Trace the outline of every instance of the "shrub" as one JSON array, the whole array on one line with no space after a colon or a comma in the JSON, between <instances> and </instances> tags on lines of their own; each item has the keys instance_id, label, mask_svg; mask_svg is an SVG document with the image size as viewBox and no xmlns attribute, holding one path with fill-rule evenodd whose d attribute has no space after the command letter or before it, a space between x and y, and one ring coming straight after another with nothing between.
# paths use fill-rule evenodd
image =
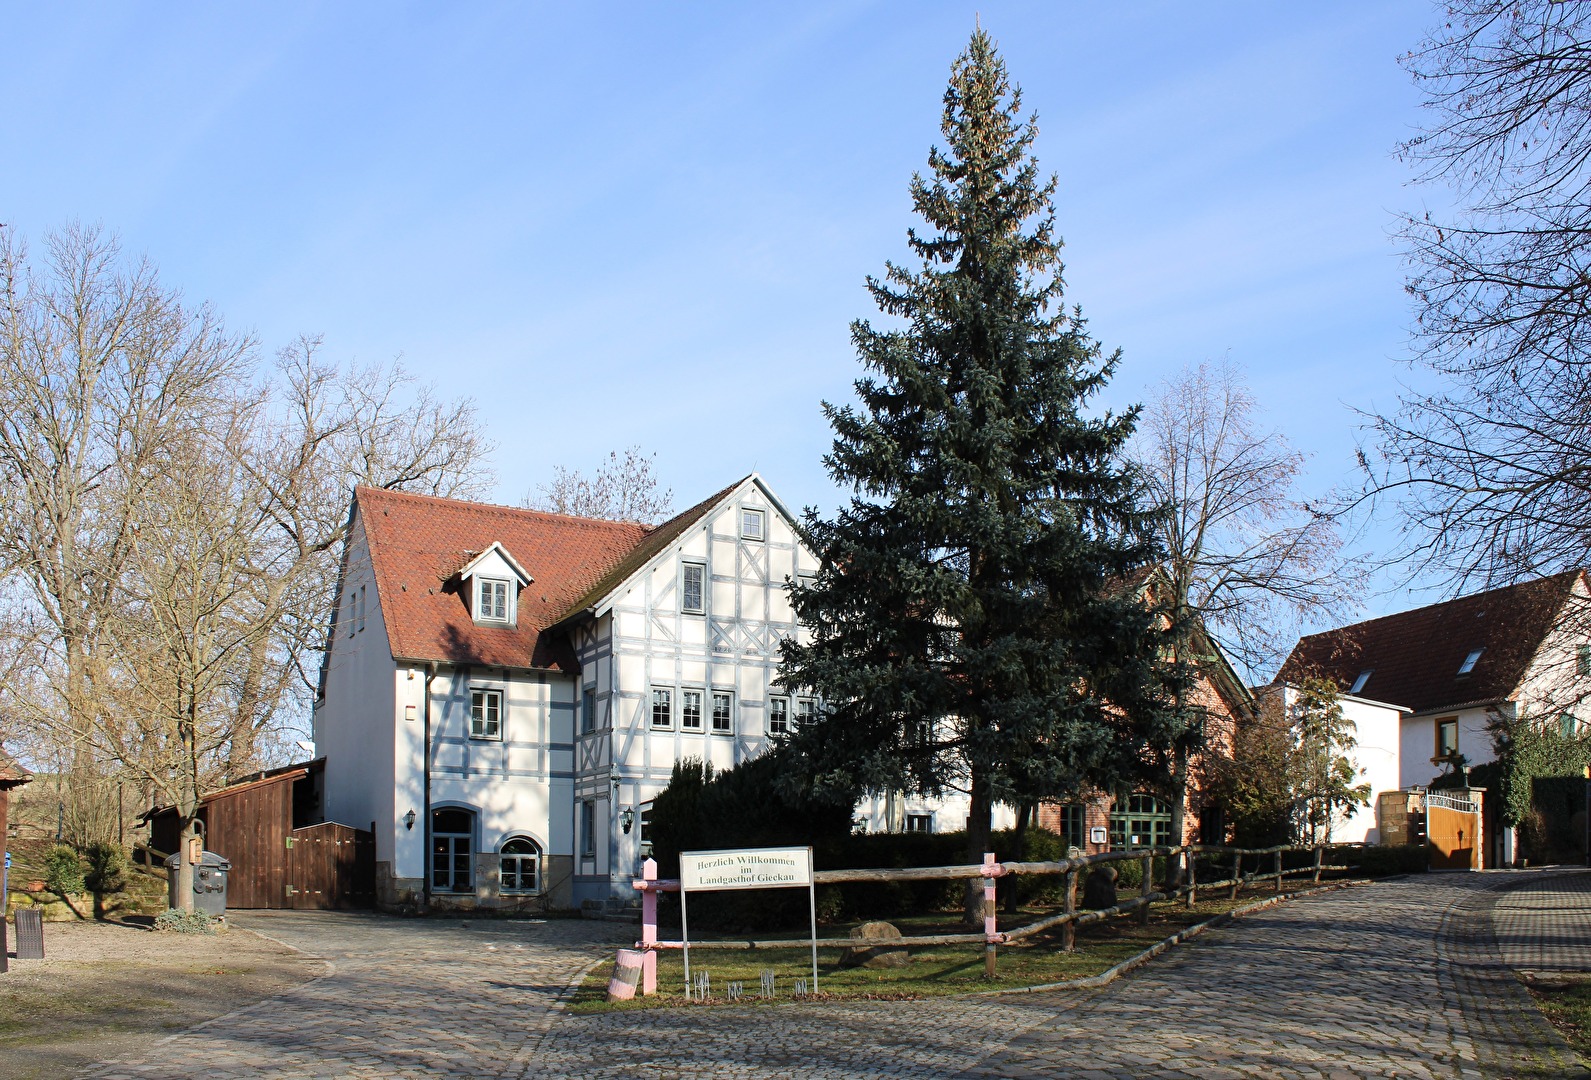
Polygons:
<instances>
[{"instance_id":1,"label":"shrub","mask_svg":"<svg viewBox=\"0 0 1591 1080\"><path fill-rule=\"evenodd\" d=\"M159 931L188 934L213 934L217 932L214 921L208 913L198 908L186 911L175 908L169 908L155 918L155 929Z\"/></svg>"},{"instance_id":2,"label":"shrub","mask_svg":"<svg viewBox=\"0 0 1591 1080\"><path fill-rule=\"evenodd\" d=\"M84 882L88 890L98 896L122 892L126 885L123 874L126 864L125 854L119 846L103 841L96 841L89 844L84 852L89 867L84 877Z\"/></svg>"},{"instance_id":3,"label":"shrub","mask_svg":"<svg viewBox=\"0 0 1591 1080\"><path fill-rule=\"evenodd\" d=\"M1425 846L1398 846L1375 845L1370 846L1327 849L1322 860L1330 864L1351 866L1362 875L1376 877L1398 874L1426 872L1429 868L1429 855Z\"/></svg>"},{"instance_id":4,"label":"shrub","mask_svg":"<svg viewBox=\"0 0 1591 1080\"><path fill-rule=\"evenodd\" d=\"M48 889L61 897L83 893L85 886L82 861L75 849L67 845L54 845L45 856L45 881Z\"/></svg>"}]
</instances>

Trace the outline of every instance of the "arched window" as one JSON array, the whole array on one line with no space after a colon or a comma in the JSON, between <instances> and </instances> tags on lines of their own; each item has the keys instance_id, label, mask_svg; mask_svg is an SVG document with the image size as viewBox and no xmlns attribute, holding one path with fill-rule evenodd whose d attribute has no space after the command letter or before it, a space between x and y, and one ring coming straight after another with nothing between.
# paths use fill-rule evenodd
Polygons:
<instances>
[{"instance_id":1,"label":"arched window","mask_svg":"<svg viewBox=\"0 0 1591 1080\"><path fill-rule=\"evenodd\" d=\"M432 851L431 860L432 890L440 892L473 892L471 854L473 849L474 815L470 810L458 808L443 808L432 811Z\"/></svg>"},{"instance_id":2,"label":"arched window","mask_svg":"<svg viewBox=\"0 0 1591 1080\"><path fill-rule=\"evenodd\" d=\"M540 868L541 850L535 842L525 837L513 837L504 843L500 850L500 891L504 893L523 894L540 892Z\"/></svg>"}]
</instances>

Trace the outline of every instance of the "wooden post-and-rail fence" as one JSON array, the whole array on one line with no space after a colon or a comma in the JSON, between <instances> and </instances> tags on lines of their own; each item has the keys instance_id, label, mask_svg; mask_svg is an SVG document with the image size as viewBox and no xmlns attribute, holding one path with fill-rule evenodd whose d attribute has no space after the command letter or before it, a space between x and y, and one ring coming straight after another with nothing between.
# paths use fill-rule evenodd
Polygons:
<instances>
[{"instance_id":1,"label":"wooden post-and-rail fence","mask_svg":"<svg viewBox=\"0 0 1591 1080\"><path fill-rule=\"evenodd\" d=\"M1287 876L1309 875L1318 884L1323 871L1351 870L1352 866L1323 863L1325 845L1272 847L1251 849L1206 845L1185 845L1108 852L1046 862L997 861L994 853L986 853L982 864L928 867L820 870L813 875L815 885L873 882L902 882L982 878L984 883L983 932L903 936L887 940L890 947L932 946L956 944L984 945L986 976L995 975L998 945L1013 943L1060 926L1063 952L1076 950L1076 927L1136 911L1140 924L1147 924L1151 904L1184 898L1188 907L1195 905L1198 889L1230 888L1230 898L1235 900L1242 886L1273 878L1279 893ZM1010 930L998 930L995 896L997 878L1026 874L1064 875L1063 911ZM642 939L635 945L644 955L640 981L642 994L657 993L657 952L683 948L683 942L658 939L657 898L660 893L679 891L679 881L658 878L655 860L645 860L642 878L633 881L633 887L642 894ZM1143 864L1140 895L1105 909L1079 910L1077 904L1078 873L1095 865L1138 859ZM691 941L692 950L744 950L806 948L811 938ZM1186 883L1153 887L1153 860L1189 854ZM1231 877L1213 881L1198 880L1196 855L1232 855ZM1313 852L1310 864L1285 870L1283 855L1292 852ZM817 938L819 948L852 948L859 944L854 938ZM1256 856L1253 871L1243 874L1244 856ZM1269 871L1262 871L1259 857L1273 856Z\"/></svg>"}]
</instances>

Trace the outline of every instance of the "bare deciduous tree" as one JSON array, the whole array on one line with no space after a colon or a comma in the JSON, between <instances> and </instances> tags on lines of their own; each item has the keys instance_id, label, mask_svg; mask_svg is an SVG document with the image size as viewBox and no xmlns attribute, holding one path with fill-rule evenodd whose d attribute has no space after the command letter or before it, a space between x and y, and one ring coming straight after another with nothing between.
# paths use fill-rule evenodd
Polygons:
<instances>
[{"instance_id":1,"label":"bare deciduous tree","mask_svg":"<svg viewBox=\"0 0 1591 1080\"><path fill-rule=\"evenodd\" d=\"M526 507L558 513L619 521L654 523L666 518L672 513L672 490L662 488L655 471L655 454L645 456L637 445L619 454L615 450L591 477L562 466L555 467L553 481L540 487L522 501Z\"/></svg>"},{"instance_id":2,"label":"bare deciduous tree","mask_svg":"<svg viewBox=\"0 0 1591 1080\"><path fill-rule=\"evenodd\" d=\"M12 659L0 703L35 734L42 751L85 780L114 774L135 780L148 797L174 805L189 828L202 790L263 766L297 704L307 701L336 583L338 550L347 532L349 489L357 483L444 495L477 495L492 484L482 460L489 450L469 401L443 402L396 367L336 368L317 359L318 340L305 338L283 352L274 370L261 372L252 340L227 334L209 310L190 311L141 264L126 266L112 241L94 229L69 229L50 239L48 261L36 269L17 243L0 247L5 306L0 319L0 468L6 501L0 508L0 589L22 614L6 641Z\"/></svg>"},{"instance_id":3,"label":"bare deciduous tree","mask_svg":"<svg viewBox=\"0 0 1591 1080\"><path fill-rule=\"evenodd\" d=\"M1352 605L1353 565L1342 559L1342 539L1334 516L1303 498L1298 489L1306 458L1279 432L1262 428L1257 401L1232 365L1201 363L1168 380L1142 414L1134 453L1156 501L1166 508L1159 527L1173 610L1181 622L1194 613L1233 660L1255 674L1274 662L1294 640L1299 621L1306 616L1338 612Z\"/></svg>"},{"instance_id":4,"label":"bare deciduous tree","mask_svg":"<svg viewBox=\"0 0 1591 1080\"><path fill-rule=\"evenodd\" d=\"M1591 562L1591 356L1591 171L1591 6L1552 0L1461 0L1447 5L1442 24L1402 61L1426 93L1427 128L1401 148L1427 184L1444 185L1457 199L1452 212L1408 215L1401 229L1413 270L1407 286L1416 304L1418 357L1439 379L1434 392L1406 395L1397 414L1370 418L1380 447L1362 458L1377 495L1394 497L1403 510L1410 568L1457 591L1500 585Z\"/></svg>"},{"instance_id":5,"label":"bare deciduous tree","mask_svg":"<svg viewBox=\"0 0 1591 1080\"><path fill-rule=\"evenodd\" d=\"M1349 607L1350 596L1338 529L1332 516L1302 500L1296 490L1305 459L1280 433L1260 427L1257 402L1230 364L1189 367L1167 382L1141 415L1135 452L1154 500L1164 508L1159 527L1170 594L1165 599L1173 624L1173 649L1178 663L1195 661L1195 631L1200 628L1251 674L1269 666L1291 642L1303 617ZM1173 836L1182 836L1190 773L1190 748L1181 746L1174 765Z\"/></svg>"}]
</instances>

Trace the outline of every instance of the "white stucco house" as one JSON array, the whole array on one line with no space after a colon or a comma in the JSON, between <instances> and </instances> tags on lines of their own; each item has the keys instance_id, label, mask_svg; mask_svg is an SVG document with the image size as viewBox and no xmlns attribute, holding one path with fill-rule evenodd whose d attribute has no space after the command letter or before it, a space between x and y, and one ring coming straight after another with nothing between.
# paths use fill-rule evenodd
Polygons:
<instances>
[{"instance_id":1,"label":"white stucco house","mask_svg":"<svg viewBox=\"0 0 1591 1080\"><path fill-rule=\"evenodd\" d=\"M1591 595L1585 571L1569 571L1303 637L1282 667L1277 684L1283 688L1316 674L1338 685L1346 717L1354 723L1358 742L1355 755L1362 781L1372 784L1372 801L1339 825L1333 839L1376 843L1380 838L1376 797L1384 792L1427 788L1457 754L1470 767L1494 761L1497 753L1490 726L1499 718L1524 718L1572 734L1583 731L1591 716ZM1495 822L1495 799L1486 804L1490 840L1485 865L1508 862L1507 838Z\"/></svg>"},{"instance_id":2,"label":"white stucco house","mask_svg":"<svg viewBox=\"0 0 1591 1080\"><path fill-rule=\"evenodd\" d=\"M676 760L699 757L723 769L764 752L772 735L798 723L813 707L812 699L783 693L775 683L780 641L797 632L786 583L814 569L789 513L761 479L753 474L660 525L648 527L364 488L354 492L350 532L314 718L315 747L326 760L325 814L338 820L375 823L378 896L385 906L579 905L582 901L632 897L649 802L666 784Z\"/></svg>"}]
</instances>

